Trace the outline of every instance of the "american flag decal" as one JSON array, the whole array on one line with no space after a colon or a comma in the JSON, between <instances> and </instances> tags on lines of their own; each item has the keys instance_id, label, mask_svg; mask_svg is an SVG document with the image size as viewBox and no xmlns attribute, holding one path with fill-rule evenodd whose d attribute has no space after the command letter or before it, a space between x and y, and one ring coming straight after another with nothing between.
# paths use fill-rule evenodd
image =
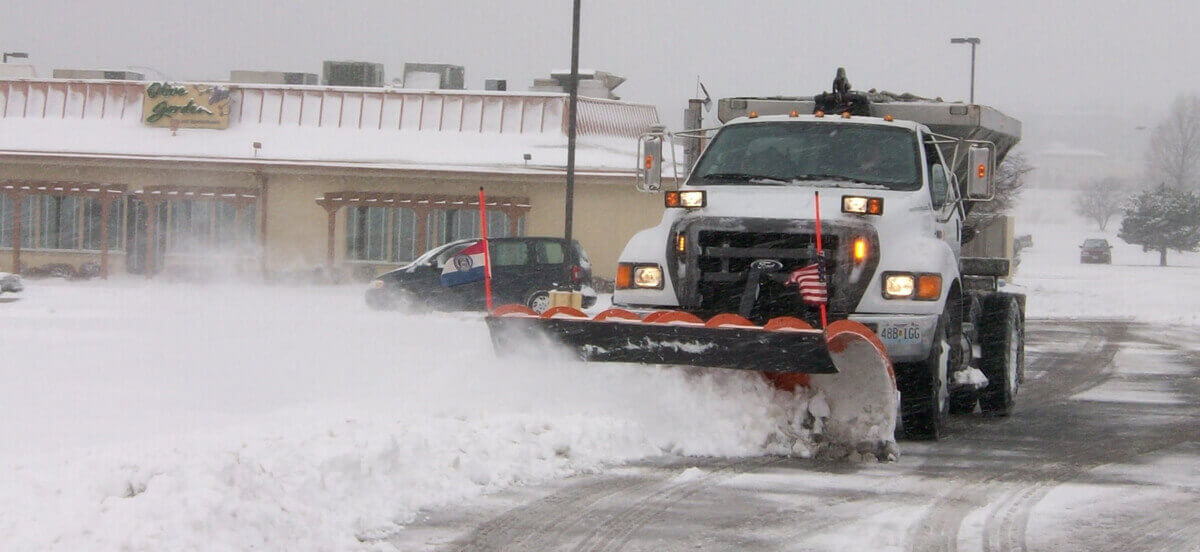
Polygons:
<instances>
[{"instance_id":1,"label":"american flag decal","mask_svg":"<svg viewBox=\"0 0 1200 552\"><path fill-rule=\"evenodd\" d=\"M789 277L786 283L798 285L803 302L808 304L819 305L827 303L827 288L825 282L825 276L823 268L819 262L794 270Z\"/></svg>"}]
</instances>

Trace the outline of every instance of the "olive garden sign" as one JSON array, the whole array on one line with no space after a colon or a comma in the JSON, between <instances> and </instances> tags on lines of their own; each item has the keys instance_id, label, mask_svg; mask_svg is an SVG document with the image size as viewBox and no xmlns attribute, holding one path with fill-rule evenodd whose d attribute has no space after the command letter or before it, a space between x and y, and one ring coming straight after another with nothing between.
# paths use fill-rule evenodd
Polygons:
<instances>
[{"instance_id":1,"label":"olive garden sign","mask_svg":"<svg viewBox=\"0 0 1200 552\"><path fill-rule=\"evenodd\" d=\"M155 82L148 85L145 90L143 105L143 122L151 126L170 127L174 123L181 128L208 128L223 129L228 127L230 106L230 89L226 87L190 84L186 85L161 82Z\"/></svg>"}]
</instances>

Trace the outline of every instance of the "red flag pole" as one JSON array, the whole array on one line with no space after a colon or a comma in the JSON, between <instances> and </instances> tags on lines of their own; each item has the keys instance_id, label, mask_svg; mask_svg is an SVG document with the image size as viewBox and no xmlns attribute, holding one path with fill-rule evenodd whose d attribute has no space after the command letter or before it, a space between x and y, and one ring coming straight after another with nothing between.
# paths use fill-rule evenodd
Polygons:
<instances>
[{"instance_id":1,"label":"red flag pole","mask_svg":"<svg viewBox=\"0 0 1200 552\"><path fill-rule=\"evenodd\" d=\"M818 273L822 283L825 284L824 262L819 201L820 201L819 191L814 191L815 227L815 236L817 253ZM826 301L819 304L821 323L823 330L827 325L827 317L826 304L828 295L826 291Z\"/></svg>"},{"instance_id":2,"label":"red flag pole","mask_svg":"<svg viewBox=\"0 0 1200 552\"><path fill-rule=\"evenodd\" d=\"M484 243L485 283L486 311L490 314L492 310L492 295L491 286L492 274L490 262L490 246L488 242L486 208L486 202L484 188L480 186L479 193L479 206L481 230L482 239Z\"/></svg>"}]
</instances>

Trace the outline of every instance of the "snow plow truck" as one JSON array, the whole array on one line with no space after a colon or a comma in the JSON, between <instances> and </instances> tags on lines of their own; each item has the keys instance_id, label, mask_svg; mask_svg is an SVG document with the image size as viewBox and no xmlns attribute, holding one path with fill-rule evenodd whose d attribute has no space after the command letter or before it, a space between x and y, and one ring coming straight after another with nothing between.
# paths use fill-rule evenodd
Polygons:
<instances>
[{"instance_id":1,"label":"snow plow truck","mask_svg":"<svg viewBox=\"0 0 1200 552\"><path fill-rule=\"evenodd\" d=\"M959 252L974 230L963 225L973 204L993 199L995 169L1021 137L1020 122L986 106L883 93L852 91L840 69L832 92L806 97L735 97L718 100L719 128L669 134L657 127L640 139L638 188L664 194L662 222L633 236L620 255L612 309L593 316L559 307L538 315L520 306L500 307L486 318L498 354L550 340L584 360L703 367L759 371L778 387L822 397L825 440L894 451L896 438L937 440L946 414L974 412L1003 416L1010 412L1023 376L1024 296L999 291L998 278L1008 274L1008 259L964 258ZM685 178L674 177L661 152L675 153L674 137L703 140L703 150Z\"/></svg>"}]
</instances>

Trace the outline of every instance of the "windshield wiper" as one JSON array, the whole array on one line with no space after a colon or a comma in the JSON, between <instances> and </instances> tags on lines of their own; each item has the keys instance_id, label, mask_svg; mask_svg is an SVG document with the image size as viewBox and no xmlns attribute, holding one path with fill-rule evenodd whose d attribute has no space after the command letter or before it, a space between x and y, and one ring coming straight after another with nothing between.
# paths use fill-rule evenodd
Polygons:
<instances>
[{"instance_id":1,"label":"windshield wiper","mask_svg":"<svg viewBox=\"0 0 1200 552\"><path fill-rule=\"evenodd\" d=\"M755 183L784 185L792 183L789 180L765 175L757 175L741 173L711 173L703 176L703 180L720 180L739 181Z\"/></svg>"}]
</instances>

